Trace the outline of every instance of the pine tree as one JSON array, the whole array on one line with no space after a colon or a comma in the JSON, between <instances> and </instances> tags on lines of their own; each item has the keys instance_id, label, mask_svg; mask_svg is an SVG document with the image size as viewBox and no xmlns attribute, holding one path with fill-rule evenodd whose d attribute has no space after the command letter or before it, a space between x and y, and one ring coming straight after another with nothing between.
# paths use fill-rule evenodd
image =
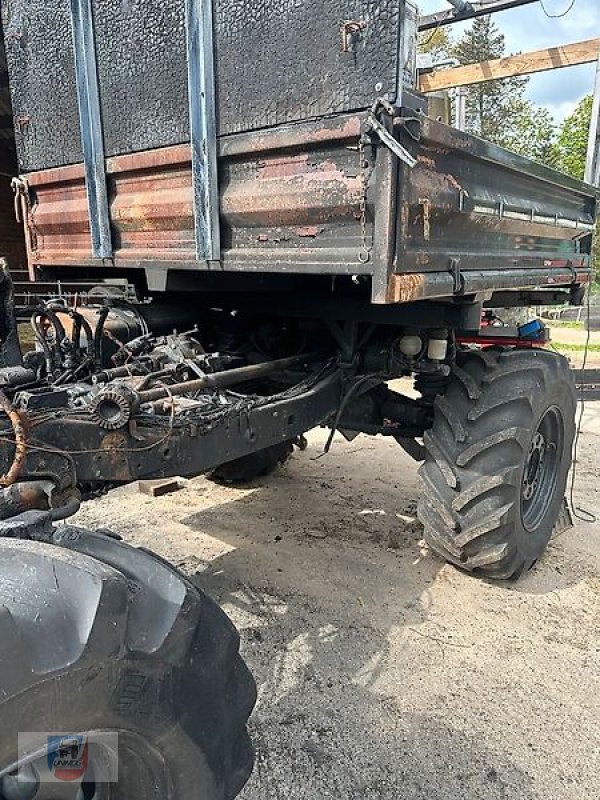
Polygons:
<instances>
[{"instance_id":1,"label":"pine tree","mask_svg":"<svg viewBox=\"0 0 600 800\"><path fill-rule=\"evenodd\" d=\"M505 80L494 80L468 87L467 92L467 131L501 145L504 143L507 132L507 124L514 112L516 102L522 100L529 79L517 77ZM462 64L471 64L503 57L506 53L506 44L504 36L488 15L476 19L453 49L453 56Z\"/></svg>"}]
</instances>

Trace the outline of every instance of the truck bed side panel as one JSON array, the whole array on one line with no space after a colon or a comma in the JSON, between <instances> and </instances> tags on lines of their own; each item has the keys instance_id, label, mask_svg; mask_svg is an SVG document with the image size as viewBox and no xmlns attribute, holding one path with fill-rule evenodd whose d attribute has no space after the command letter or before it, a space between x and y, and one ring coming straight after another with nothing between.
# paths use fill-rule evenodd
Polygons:
<instances>
[{"instance_id":1,"label":"truck bed side panel","mask_svg":"<svg viewBox=\"0 0 600 800\"><path fill-rule=\"evenodd\" d=\"M595 206L594 190L577 181L489 143L426 118L422 124L417 166L411 170L403 168L399 185L398 246L395 271L448 271L450 259L459 259L461 269L483 269L539 266L544 260L569 259L585 249L594 220Z\"/></svg>"},{"instance_id":2,"label":"truck bed side panel","mask_svg":"<svg viewBox=\"0 0 600 800\"><path fill-rule=\"evenodd\" d=\"M420 142L402 138L418 161L414 169L403 167L383 144L366 145L362 154L358 145L368 117L362 112L219 138L220 205L223 248L221 271L371 276L375 302L396 302L430 296L445 296L459 290L466 276L476 291L486 288L486 272L494 288L514 288L586 281L596 203L593 188L422 117ZM215 267L195 258L193 207L189 145L181 145L107 159L107 167L115 266L152 269L164 273L185 270L197 273L197 289L202 289L202 273ZM33 265L48 267L107 266L103 261L92 259L83 165L31 173L27 178L33 202L30 229Z\"/></svg>"}]
</instances>

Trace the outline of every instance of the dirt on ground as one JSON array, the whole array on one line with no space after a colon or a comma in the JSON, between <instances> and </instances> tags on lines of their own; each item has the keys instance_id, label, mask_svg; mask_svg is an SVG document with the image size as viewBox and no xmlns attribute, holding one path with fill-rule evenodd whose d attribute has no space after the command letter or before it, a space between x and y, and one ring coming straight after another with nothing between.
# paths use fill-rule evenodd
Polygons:
<instances>
[{"instance_id":1,"label":"dirt on ground","mask_svg":"<svg viewBox=\"0 0 600 800\"><path fill-rule=\"evenodd\" d=\"M257 680L260 698L250 727L257 750L256 772L242 795L243 800L476 800L592 800L600 795L600 524L578 522L575 529L554 540L539 566L517 583L496 586L467 576L440 561L425 547L414 507L421 491L414 463L393 442L362 437L349 444L337 438L331 454L321 457L326 432L311 432L308 451L296 455L274 475L244 488L219 487L202 477L188 482L180 492L154 500L130 486L84 505L76 521L114 529L133 544L151 547L181 568L223 605L241 630L243 652ZM578 462L576 504L600 516L598 473L600 445L600 404L592 403L587 408Z\"/></svg>"}]
</instances>

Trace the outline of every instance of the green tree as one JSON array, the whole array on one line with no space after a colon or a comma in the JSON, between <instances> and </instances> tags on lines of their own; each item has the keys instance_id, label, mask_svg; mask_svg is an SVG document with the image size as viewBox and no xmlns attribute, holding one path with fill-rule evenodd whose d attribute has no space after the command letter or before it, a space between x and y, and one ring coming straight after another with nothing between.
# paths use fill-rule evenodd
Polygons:
<instances>
[{"instance_id":1,"label":"green tree","mask_svg":"<svg viewBox=\"0 0 600 800\"><path fill-rule=\"evenodd\" d=\"M593 101L593 96L589 95L582 100L571 115L566 118L561 128L558 140L558 167L564 172L576 178L582 179L585 174L590 128L592 119ZM600 222L596 227L596 233L594 241L594 267L596 276L600 275Z\"/></svg>"},{"instance_id":2,"label":"green tree","mask_svg":"<svg viewBox=\"0 0 600 800\"><path fill-rule=\"evenodd\" d=\"M453 45L452 39L447 28L441 27L433 30L433 32L429 31L423 32L419 34L418 48L420 53L430 55L435 63L449 58Z\"/></svg>"},{"instance_id":3,"label":"green tree","mask_svg":"<svg viewBox=\"0 0 600 800\"><path fill-rule=\"evenodd\" d=\"M551 167L557 167L559 159L557 144L557 126L550 112L537 106L525 98L525 91L529 81L528 77L516 77L511 79L490 81L467 88L467 130L506 148ZM489 17L483 17L476 20L450 52L462 64L476 63L503 57L506 53L506 43L503 35Z\"/></svg>"},{"instance_id":4,"label":"green tree","mask_svg":"<svg viewBox=\"0 0 600 800\"><path fill-rule=\"evenodd\" d=\"M505 80L494 80L468 87L466 101L467 109L467 131L499 144L503 144L509 127L516 101L521 101L529 79L517 77ZM452 49L452 55L462 64L471 64L503 57L506 53L506 44L504 36L489 16L476 18L472 25Z\"/></svg>"},{"instance_id":5,"label":"green tree","mask_svg":"<svg viewBox=\"0 0 600 800\"><path fill-rule=\"evenodd\" d=\"M509 123L498 138L497 143L512 151L550 167L558 168L560 163L560 153L557 140L558 136L557 126L553 116L549 110L537 106L533 103L523 98L518 98L508 105L508 115Z\"/></svg>"},{"instance_id":6,"label":"green tree","mask_svg":"<svg viewBox=\"0 0 600 800\"><path fill-rule=\"evenodd\" d=\"M564 172L576 178L584 178L587 157L588 143L592 114L593 98L590 94L580 102L573 114L566 118L562 126L558 140L558 166Z\"/></svg>"}]
</instances>

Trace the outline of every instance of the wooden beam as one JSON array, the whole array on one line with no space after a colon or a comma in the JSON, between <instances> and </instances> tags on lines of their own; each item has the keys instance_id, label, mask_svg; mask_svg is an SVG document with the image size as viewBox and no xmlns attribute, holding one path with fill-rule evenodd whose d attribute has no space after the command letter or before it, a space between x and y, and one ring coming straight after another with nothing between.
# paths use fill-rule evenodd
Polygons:
<instances>
[{"instance_id":1,"label":"wooden beam","mask_svg":"<svg viewBox=\"0 0 600 800\"><path fill-rule=\"evenodd\" d=\"M422 92L426 93L482 83L490 80L503 79L582 64L596 62L600 52L600 37L587 41L539 50L475 64L445 69L420 75L419 87Z\"/></svg>"}]
</instances>

